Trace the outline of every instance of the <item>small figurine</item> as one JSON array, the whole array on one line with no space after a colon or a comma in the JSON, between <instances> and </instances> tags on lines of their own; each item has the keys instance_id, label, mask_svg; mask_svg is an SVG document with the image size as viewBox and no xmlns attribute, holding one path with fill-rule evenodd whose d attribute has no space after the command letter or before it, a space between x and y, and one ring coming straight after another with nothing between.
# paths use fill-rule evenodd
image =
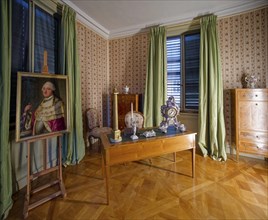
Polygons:
<instances>
[{"instance_id":1,"label":"small figurine","mask_svg":"<svg viewBox=\"0 0 268 220\"><path fill-rule=\"evenodd\" d=\"M152 137L156 136L156 134L154 130L150 130L152 131L145 131L142 135L146 137Z\"/></svg>"},{"instance_id":2,"label":"small figurine","mask_svg":"<svg viewBox=\"0 0 268 220\"><path fill-rule=\"evenodd\" d=\"M128 94L129 92L129 87L127 85L122 89L124 90L124 94Z\"/></svg>"},{"instance_id":3,"label":"small figurine","mask_svg":"<svg viewBox=\"0 0 268 220\"><path fill-rule=\"evenodd\" d=\"M251 76L247 76L246 75L245 80L247 84L247 88L255 88L256 86L257 81L257 77L253 75L249 75Z\"/></svg>"}]
</instances>

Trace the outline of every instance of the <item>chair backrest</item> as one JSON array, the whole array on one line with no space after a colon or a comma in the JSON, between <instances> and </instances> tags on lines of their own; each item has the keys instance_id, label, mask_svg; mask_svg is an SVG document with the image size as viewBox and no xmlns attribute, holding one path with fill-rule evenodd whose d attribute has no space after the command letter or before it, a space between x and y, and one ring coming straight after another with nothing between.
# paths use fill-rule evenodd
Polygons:
<instances>
[{"instance_id":1,"label":"chair backrest","mask_svg":"<svg viewBox=\"0 0 268 220\"><path fill-rule=\"evenodd\" d=\"M95 127L99 127L99 122L98 113L96 109L94 108L89 108L86 112L87 123L89 130L91 130L95 128Z\"/></svg>"},{"instance_id":2,"label":"chair backrest","mask_svg":"<svg viewBox=\"0 0 268 220\"><path fill-rule=\"evenodd\" d=\"M143 128L144 124L144 117L142 113L140 112L134 111L133 113L133 117L136 123L138 129L139 128ZM131 111L129 111L125 116L125 124L127 128L131 128L132 127L131 124Z\"/></svg>"}]
</instances>

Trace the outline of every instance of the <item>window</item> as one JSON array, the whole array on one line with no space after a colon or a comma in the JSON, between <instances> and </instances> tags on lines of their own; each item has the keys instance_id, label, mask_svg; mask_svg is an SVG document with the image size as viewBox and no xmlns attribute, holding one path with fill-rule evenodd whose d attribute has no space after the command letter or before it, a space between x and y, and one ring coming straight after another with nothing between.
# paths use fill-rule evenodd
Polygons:
<instances>
[{"instance_id":1,"label":"window","mask_svg":"<svg viewBox=\"0 0 268 220\"><path fill-rule=\"evenodd\" d=\"M200 39L200 33L187 33L180 35L167 38L167 96L174 96L176 102L180 107L181 111L197 111L199 103L198 104L199 94L199 61Z\"/></svg>"},{"instance_id":2,"label":"window","mask_svg":"<svg viewBox=\"0 0 268 220\"><path fill-rule=\"evenodd\" d=\"M48 64L50 73L54 73L58 72L57 60L58 56L59 23L60 19L59 15L44 6L40 7L37 3L39 1L19 0L12 0L12 52L11 75L11 88L10 111L10 119L11 129L14 129L16 114L16 108L17 74L18 71L25 72L41 72L43 63L43 53L46 49L48 53Z\"/></svg>"},{"instance_id":3,"label":"window","mask_svg":"<svg viewBox=\"0 0 268 220\"><path fill-rule=\"evenodd\" d=\"M37 72L41 72L42 70L43 60L43 56L44 50L47 50L48 56L48 62L49 72L52 73L57 73L58 71L57 61L58 55L58 32L59 20L57 16L53 16L48 13L40 7L36 6L35 9L35 28L34 33L35 31L34 50L34 71Z\"/></svg>"}]
</instances>

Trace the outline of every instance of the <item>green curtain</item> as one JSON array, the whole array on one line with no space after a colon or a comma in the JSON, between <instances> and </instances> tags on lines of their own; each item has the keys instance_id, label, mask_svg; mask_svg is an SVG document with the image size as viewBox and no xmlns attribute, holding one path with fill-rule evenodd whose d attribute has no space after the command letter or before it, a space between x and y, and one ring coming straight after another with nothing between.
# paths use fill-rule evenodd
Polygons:
<instances>
[{"instance_id":1,"label":"green curtain","mask_svg":"<svg viewBox=\"0 0 268 220\"><path fill-rule=\"evenodd\" d=\"M13 203L12 198L12 188L11 161L11 157L10 153L11 145L9 137L9 123L10 101L10 95L11 73L11 33L12 35L11 26L11 0L1 0L0 3L0 69L0 108L0 218L3 219L7 217L8 213L11 208Z\"/></svg>"},{"instance_id":2,"label":"green curtain","mask_svg":"<svg viewBox=\"0 0 268 220\"><path fill-rule=\"evenodd\" d=\"M220 63L218 40L217 31L217 18L215 15L212 15L201 18L200 23L201 27L200 34L200 62L199 95L199 135L198 144L200 147L204 156L208 155L217 160L226 160L227 158L225 147L225 130L223 96L222 73Z\"/></svg>"},{"instance_id":3,"label":"green curtain","mask_svg":"<svg viewBox=\"0 0 268 220\"><path fill-rule=\"evenodd\" d=\"M166 99L166 95L167 77L166 68L167 64L166 59L166 32L165 27L154 27L156 28L151 28L150 33L150 40L148 60L147 69L146 82L144 102L144 110L145 124L144 122L145 127L159 126L162 120L161 111L161 106L165 103Z\"/></svg>"},{"instance_id":4,"label":"green curtain","mask_svg":"<svg viewBox=\"0 0 268 220\"><path fill-rule=\"evenodd\" d=\"M81 94L81 79L79 65L77 46L76 31L76 14L68 5L63 5L62 10L61 33L61 55L60 59L61 73L68 75L69 81L70 119L70 126L71 132L67 136L67 144L64 145L68 148L63 150L63 159L65 165L78 163L85 155L85 147L83 137L82 113Z\"/></svg>"}]
</instances>

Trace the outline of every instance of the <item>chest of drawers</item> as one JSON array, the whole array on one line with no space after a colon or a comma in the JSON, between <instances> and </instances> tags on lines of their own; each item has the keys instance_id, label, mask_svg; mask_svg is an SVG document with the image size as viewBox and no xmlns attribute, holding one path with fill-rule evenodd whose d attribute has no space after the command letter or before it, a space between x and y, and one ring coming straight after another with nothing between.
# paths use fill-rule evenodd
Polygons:
<instances>
[{"instance_id":1,"label":"chest of drawers","mask_svg":"<svg viewBox=\"0 0 268 220\"><path fill-rule=\"evenodd\" d=\"M233 118L232 123L233 127L232 131L233 135L232 136L236 146L237 160L239 160L239 152L262 155L267 158L268 156L268 89L235 89L231 91L232 101L232 114Z\"/></svg>"}]
</instances>

